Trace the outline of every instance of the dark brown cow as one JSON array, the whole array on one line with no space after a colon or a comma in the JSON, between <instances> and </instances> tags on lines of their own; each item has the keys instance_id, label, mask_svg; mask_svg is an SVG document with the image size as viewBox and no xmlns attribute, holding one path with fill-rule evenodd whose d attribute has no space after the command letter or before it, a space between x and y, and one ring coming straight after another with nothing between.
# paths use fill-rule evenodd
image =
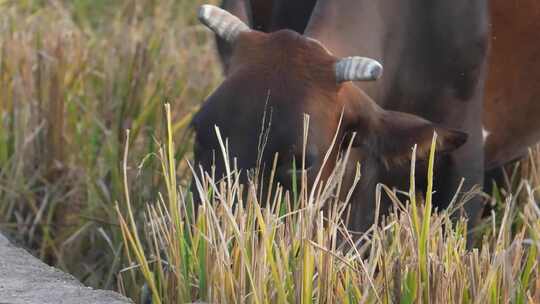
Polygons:
<instances>
[{"instance_id":1,"label":"dark brown cow","mask_svg":"<svg viewBox=\"0 0 540 304\"><path fill-rule=\"evenodd\" d=\"M491 0L490 5L491 10L490 14L491 34L489 58L484 102L483 125L483 135L485 142L485 162L486 170L491 170L521 157L526 154L527 148L537 143L540 139L540 120L535 118L540 111L540 21L540 5L533 0L525 0L518 3L501 0ZM288 28L303 33L313 9L315 1L311 0L298 0L293 2L295 7L287 7L285 14L282 10L272 10L274 16L267 17L267 25L260 30L267 32L274 30ZM258 6L251 6L252 11L268 9ZM270 20L283 20L276 25ZM231 8L232 14L238 14L235 8ZM287 3L292 3L287 1L281 1Z\"/></svg>"},{"instance_id":2,"label":"dark brown cow","mask_svg":"<svg viewBox=\"0 0 540 304\"><path fill-rule=\"evenodd\" d=\"M444 207L451 199L461 178L465 178L464 190L483 183L484 159L482 136L482 105L488 32L487 3L481 0L462 0L454 1L432 0L382 1L338 1L318 1L305 34L318 39L338 56L361 54L380 60L385 66L385 76L379 81L367 85L359 84L373 100L386 109L414 114L449 128L464 130L470 136L464 145L440 158L437 163L435 184L436 194L435 200L439 207ZM393 167L391 171L378 168L374 180L404 189L407 181L406 168ZM480 199L478 198L466 205L467 215L473 220L477 219L481 208ZM364 217L374 206L364 205L360 208L352 208L356 218L368 221L369 217ZM425 186L421 181L419 187Z\"/></svg>"},{"instance_id":3,"label":"dark brown cow","mask_svg":"<svg viewBox=\"0 0 540 304\"><path fill-rule=\"evenodd\" d=\"M527 153L527 148L540 141L540 120L536 119L540 111L540 54L540 41L539 37L540 23L540 7L534 0L526 0L519 3L497 0L492 0L490 5L491 11L491 45L488 66L488 73L484 100L483 127L486 178L485 183L489 192L494 177L499 183L503 182L501 169L503 165L523 157ZM297 0L293 8L288 8L286 17L272 17L267 20L290 20L291 15L297 16L296 24L306 24L313 9L314 0ZM279 28L290 28L303 34L305 27L296 26L290 22L280 22ZM263 30L269 32L273 26L269 22ZM281 14L280 10L273 10L274 14ZM261 9L261 7L254 6L250 9Z\"/></svg>"},{"instance_id":4,"label":"dark brown cow","mask_svg":"<svg viewBox=\"0 0 540 304\"><path fill-rule=\"evenodd\" d=\"M483 150L481 121L483 80L487 35L487 10L485 1L461 1L411 0L399 2L391 1L355 1L338 0L318 2L303 36L287 29L268 34L252 30L231 15L215 7L205 6L201 9L200 19L233 46L229 73L224 82L207 100L193 122L196 132L195 161L208 170L214 158L213 150L219 150L213 126L218 125L229 140L232 155L238 158L239 169L253 168L257 161L255 151L259 137L261 121L266 105L271 109L273 121L262 162L270 163L275 152L280 154L278 175L285 186L289 183L291 158L300 158L302 144L302 113L309 113L311 120L307 156L309 178L317 172L337 128L341 113L345 110L343 126L339 131L339 138L345 138L353 132L357 133L351 158L362 163L362 178L353 196L351 229L364 231L373 220L374 204L374 189L377 181L405 189L408 173L406 162L415 143L419 145L420 156L425 156L433 131L439 133L439 150L445 152L437 161L436 200L442 208L454 194L461 178L465 176L467 189L483 180ZM341 59L356 54L371 56L387 66L384 76L376 82L350 82L377 79L381 72L376 61L364 58ZM480 207L477 202L468 209L469 216L476 217ZM345 180L351 181L354 165ZM217 166L217 175L222 174L224 169ZM469 138L463 133L456 130L466 130Z\"/></svg>"},{"instance_id":5,"label":"dark brown cow","mask_svg":"<svg viewBox=\"0 0 540 304\"><path fill-rule=\"evenodd\" d=\"M468 173L475 173L469 181L480 180L477 172L482 172L481 159L474 156L479 144L478 101L481 96L482 66L486 44L486 26L485 3L468 4L455 10L433 2L421 8L420 1L410 1L405 12L419 18L413 22L405 17L384 19L384 15L369 14L356 23L357 29L343 33L334 29L347 28L348 14L354 14L355 5L368 12L390 12L391 8L384 11L384 3L357 3L347 6L349 11L338 8L347 1L320 2L305 34L319 39L334 53L346 55L354 53L369 54L383 61L387 67L385 78L369 88L363 83L358 83L379 103L386 107L414 113L446 125L462 128L473 136L465 146L473 142L473 148L461 148L439 163L439 172L460 172L459 160L465 160L464 164L472 166ZM486 169L494 168L523 155L528 147L540 140L540 120L534 118L535 113L540 113L540 47L540 6L531 0L527 0L518 4L500 0L493 0L491 4L492 31L491 48L485 100L483 107L483 133ZM364 184L359 187L371 191L376 180L398 186L404 178L403 170L392 169L392 176L379 169L364 169ZM359 194L354 203L362 206L353 209L359 217L370 218L370 207L362 204L371 199ZM464 18L470 20L459 25L452 24L445 16ZM417 44L412 46L398 38L403 36ZM437 101L431 106L422 95L428 96ZM445 106L450 120L457 119L454 123L443 118ZM364 146L367 150L379 148L379 144ZM419 87L418 79L425 79L425 88ZM317 159L317 149L313 149L310 159ZM418 27L432 22L430 29ZM263 53L270 57L280 52L274 49L275 53ZM364 227L364 224L353 223L353 227ZM431 45L422 45L421 41L430 41ZM335 111L328 107L317 111ZM476 213L476 208L471 208L470 215ZM295 136L284 132L283 137ZM413 63L420 70L414 72ZM373 164L362 158L364 164ZM379 37L383 32L386 40ZM359 36L366 39L352 39Z\"/></svg>"}]
</instances>

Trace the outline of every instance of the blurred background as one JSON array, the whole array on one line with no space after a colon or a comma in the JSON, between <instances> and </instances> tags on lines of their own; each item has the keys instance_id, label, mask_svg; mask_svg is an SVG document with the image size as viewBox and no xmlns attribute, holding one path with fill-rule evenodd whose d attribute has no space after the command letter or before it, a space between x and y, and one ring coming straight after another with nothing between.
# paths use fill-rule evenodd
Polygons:
<instances>
[{"instance_id":1,"label":"blurred background","mask_svg":"<svg viewBox=\"0 0 540 304\"><path fill-rule=\"evenodd\" d=\"M165 124L163 103L171 103L177 148L178 172L180 181L186 181L186 159L191 153L191 137L187 129L191 116L205 97L219 82L222 76L214 48L214 38L198 22L196 16L197 8L201 3L216 2L205 0L0 0L0 128L0 229L14 241L48 263L73 274L85 284L96 288L117 289L116 275L125 264L125 253L114 207L117 201L124 207L121 167L125 140L125 129L131 129L129 172L133 191L131 201L140 217L144 203L155 200L161 187L160 164L152 154L157 150L156 138L162 137Z\"/></svg>"}]
</instances>

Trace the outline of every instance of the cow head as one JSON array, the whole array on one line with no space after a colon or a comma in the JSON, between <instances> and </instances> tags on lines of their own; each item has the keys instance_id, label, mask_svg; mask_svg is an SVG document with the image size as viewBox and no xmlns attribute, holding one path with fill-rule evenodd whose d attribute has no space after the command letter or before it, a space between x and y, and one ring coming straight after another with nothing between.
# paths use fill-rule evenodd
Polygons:
<instances>
[{"instance_id":1,"label":"cow head","mask_svg":"<svg viewBox=\"0 0 540 304\"><path fill-rule=\"evenodd\" d=\"M434 130L438 133L439 151L451 151L464 143L467 135L457 131L445 129L414 115L384 110L355 85L352 81L374 81L382 75L382 67L376 60L360 57L336 58L318 41L287 30L270 33L264 33L253 30L229 13L214 6L206 5L201 7L199 17L202 22L230 44L233 50L229 72L224 81L205 102L192 122L196 132L195 162L208 170L215 160L217 175L224 174L219 144L214 127L218 125L223 138L227 138L231 157L236 157L240 170L256 167L258 157L257 149L264 143L264 152L259 160L269 168L277 152L277 178L286 187L290 185L291 175L299 172L292 169L292 159L301 160L303 151L304 113L309 115L309 127L305 163L309 182L316 175L336 133L342 143L355 134L353 142L355 160L370 163L370 170L386 170L407 160L410 156L412 145L418 144L419 157L427 153ZM360 184L372 184L376 174L362 174L369 180L361 179ZM323 180L331 171L334 165L331 161L323 170ZM332 153L334 161L344 145L337 145ZM268 130L267 140L261 140L263 123Z\"/></svg>"}]
</instances>

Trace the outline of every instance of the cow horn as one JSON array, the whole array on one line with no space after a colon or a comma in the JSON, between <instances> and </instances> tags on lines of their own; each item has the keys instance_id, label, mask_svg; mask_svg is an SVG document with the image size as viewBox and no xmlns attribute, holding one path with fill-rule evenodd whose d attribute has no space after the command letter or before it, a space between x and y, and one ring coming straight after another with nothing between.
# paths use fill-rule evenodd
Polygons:
<instances>
[{"instance_id":1,"label":"cow horn","mask_svg":"<svg viewBox=\"0 0 540 304\"><path fill-rule=\"evenodd\" d=\"M338 60L335 66L336 78L338 83L349 81L370 81L378 79L382 76L383 68L381 64L376 60L364 57L349 57Z\"/></svg>"},{"instance_id":2,"label":"cow horn","mask_svg":"<svg viewBox=\"0 0 540 304\"><path fill-rule=\"evenodd\" d=\"M230 43L233 43L241 32L250 31L249 27L238 18L230 13L222 9L212 5L203 5L199 8L198 17L201 22L213 31L221 38Z\"/></svg>"}]
</instances>

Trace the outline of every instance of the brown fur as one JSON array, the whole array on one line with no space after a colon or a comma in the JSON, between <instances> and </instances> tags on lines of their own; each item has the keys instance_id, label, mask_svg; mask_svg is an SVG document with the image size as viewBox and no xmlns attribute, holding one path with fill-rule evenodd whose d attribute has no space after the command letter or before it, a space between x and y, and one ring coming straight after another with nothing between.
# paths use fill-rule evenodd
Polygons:
<instances>
[{"instance_id":1,"label":"brown fur","mask_svg":"<svg viewBox=\"0 0 540 304\"><path fill-rule=\"evenodd\" d=\"M486 87L486 92L484 108L484 128L490 133L485 144L487 169L502 165L524 155L529 147L540 141L540 3L535 0L510 1L506 0L491 0L491 47L489 59L489 70Z\"/></svg>"}]
</instances>

